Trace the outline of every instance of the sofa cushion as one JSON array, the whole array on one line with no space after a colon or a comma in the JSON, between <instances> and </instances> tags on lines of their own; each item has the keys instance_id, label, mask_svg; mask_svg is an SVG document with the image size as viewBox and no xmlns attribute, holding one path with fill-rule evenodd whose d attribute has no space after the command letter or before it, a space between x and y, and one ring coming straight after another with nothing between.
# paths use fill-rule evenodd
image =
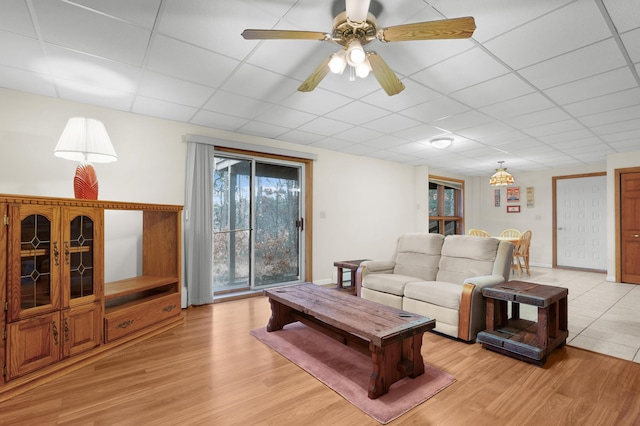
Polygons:
<instances>
[{"instance_id":1,"label":"sofa cushion","mask_svg":"<svg viewBox=\"0 0 640 426\"><path fill-rule=\"evenodd\" d=\"M434 281L413 281L406 284L404 291L404 297L425 302L442 307L458 310L460 305L460 300L462 292L462 285L456 284L450 282Z\"/></svg>"},{"instance_id":2,"label":"sofa cushion","mask_svg":"<svg viewBox=\"0 0 640 426\"><path fill-rule=\"evenodd\" d=\"M438 234L416 233L404 234L399 238L396 250L394 274L404 275L418 278L422 280L434 280L438 271L442 246L445 239L443 235Z\"/></svg>"},{"instance_id":3,"label":"sofa cushion","mask_svg":"<svg viewBox=\"0 0 640 426\"><path fill-rule=\"evenodd\" d=\"M500 241L493 238L487 238L464 235L451 235L446 238L442 247L442 253L436 278L439 281L450 282L458 284L462 284L466 278L492 274L495 259Z\"/></svg>"},{"instance_id":4,"label":"sofa cushion","mask_svg":"<svg viewBox=\"0 0 640 426\"><path fill-rule=\"evenodd\" d=\"M403 296L405 285L409 282L416 281L416 277L396 274L370 274L365 277L362 282L362 287L385 293L393 294L399 296Z\"/></svg>"}]
</instances>

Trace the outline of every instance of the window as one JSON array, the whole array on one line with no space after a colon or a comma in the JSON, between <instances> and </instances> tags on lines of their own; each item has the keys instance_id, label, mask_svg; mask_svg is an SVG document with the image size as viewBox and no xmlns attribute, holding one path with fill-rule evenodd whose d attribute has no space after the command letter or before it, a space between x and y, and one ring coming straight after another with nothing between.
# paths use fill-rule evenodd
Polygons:
<instances>
[{"instance_id":1,"label":"window","mask_svg":"<svg viewBox=\"0 0 640 426\"><path fill-rule=\"evenodd\" d=\"M429 233L439 233L445 235L460 234L464 233L463 225L464 221L463 206L463 199L464 181L450 178L446 178L434 176L429 176Z\"/></svg>"}]
</instances>

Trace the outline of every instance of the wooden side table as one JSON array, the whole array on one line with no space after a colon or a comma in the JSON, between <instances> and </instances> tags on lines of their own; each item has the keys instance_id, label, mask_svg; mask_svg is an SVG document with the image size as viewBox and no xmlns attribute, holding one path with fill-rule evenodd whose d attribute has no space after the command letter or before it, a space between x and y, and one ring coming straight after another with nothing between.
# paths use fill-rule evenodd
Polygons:
<instances>
[{"instance_id":1,"label":"wooden side table","mask_svg":"<svg viewBox=\"0 0 640 426\"><path fill-rule=\"evenodd\" d=\"M349 269L351 272L351 288L352 292L355 293L356 272L361 263L369 259L361 259L357 260L353 260L337 261L333 263L337 268L337 289L344 289L343 282L343 269Z\"/></svg>"},{"instance_id":2,"label":"wooden side table","mask_svg":"<svg viewBox=\"0 0 640 426\"><path fill-rule=\"evenodd\" d=\"M568 319L567 300L568 290L565 288L518 281L510 281L506 283L483 289L482 293L486 298L486 330L478 333L477 340L485 348L525 361L540 365L545 363L548 355L554 348L564 346L568 335ZM537 321L529 321L520 318L520 303L536 306L538 310ZM508 301L512 302L510 319L507 315Z\"/></svg>"}]
</instances>

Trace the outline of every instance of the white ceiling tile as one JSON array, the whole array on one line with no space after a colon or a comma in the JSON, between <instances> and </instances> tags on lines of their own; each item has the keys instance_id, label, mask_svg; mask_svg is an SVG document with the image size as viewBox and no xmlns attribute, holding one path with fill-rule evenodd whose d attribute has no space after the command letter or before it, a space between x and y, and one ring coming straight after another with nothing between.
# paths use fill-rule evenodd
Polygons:
<instances>
[{"instance_id":1,"label":"white ceiling tile","mask_svg":"<svg viewBox=\"0 0 640 426\"><path fill-rule=\"evenodd\" d=\"M563 108L571 114L578 117L599 113L635 105L640 105L640 88L629 89L588 99L586 100L564 105Z\"/></svg>"},{"instance_id":2,"label":"white ceiling tile","mask_svg":"<svg viewBox=\"0 0 640 426\"><path fill-rule=\"evenodd\" d=\"M429 125L423 124L425 125L420 125L396 132L396 135L407 140L416 142L431 139L437 136L441 136L447 134L441 130Z\"/></svg>"},{"instance_id":3,"label":"white ceiling tile","mask_svg":"<svg viewBox=\"0 0 640 426\"><path fill-rule=\"evenodd\" d=\"M562 105L600 96L628 89L638 87L634 77L627 67L615 70L559 86L544 91L553 100Z\"/></svg>"},{"instance_id":4,"label":"white ceiling tile","mask_svg":"<svg viewBox=\"0 0 640 426\"><path fill-rule=\"evenodd\" d=\"M407 143L407 140L403 139L393 136L387 135L377 138L371 139L363 142L363 144L376 148L380 150L387 150L393 147L401 145Z\"/></svg>"},{"instance_id":5,"label":"white ceiling tile","mask_svg":"<svg viewBox=\"0 0 640 426\"><path fill-rule=\"evenodd\" d=\"M529 136L522 133L518 131L511 130L505 133L497 135L485 136L476 138L477 141L490 145L495 146L499 146L501 150L506 148L502 148L516 142L526 140L531 140Z\"/></svg>"},{"instance_id":6,"label":"white ceiling tile","mask_svg":"<svg viewBox=\"0 0 640 426\"><path fill-rule=\"evenodd\" d=\"M46 61L42 58L42 48L38 40L4 31L0 31L0 65L4 65L36 72L47 72L47 67Z\"/></svg>"},{"instance_id":7,"label":"white ceiling tile","mask_svg":"<svg viewBox=\"0 0 640 426\"><path fill-rule=\"evenodd\" d=\"M450 146L447 150L452 152L459 153L462 155L469 150L486 148L486 145L474 141L466 140L462 140Z\"/></svg>"},{"instance_id":8,"label":"white ceiling tile","mask_svg":"<svg viewBox=\"0 0 640 426\"><path fill-rule=\"evenodd\" d=\"M256 120L265 123L267 123L291 129L296 128L316 118L317 116L307 113L284 107L276 106L272 106L261 114L256 117Z\"/></svg>"},{"instance_id":9,"label":"white ceiling tile","mask_svg":"<svg viewBox=\"0 0 640 426\"><path fill-rule=\"evenodd\" d=\"M139 88L139 93L147 97L153 98L182 105L194 107L201 107L210 98L214 91L212 88L151 72L147 72Z\"/></svg>"},{"instance_id":10,"label":"white ceiling tile","mask_svg":"<svg viewBox=\"0 0 640 426\"><path fill-rule=\"evenodd\" d=\"M605 124L610 124L629 120L640 117L640 105L636 105L629 107L592 115L581 117L579 121L588 126L597 126Z\"/></svg>"},{"instance_id":11,"label":"white ceiling tile","mask_svg":"<svg viewBox=\"0 0 640 426\"><path fill-rule=\"evenodd\" d=\"M226 80L222 87L226 91L252 98L259 99L268 99L274 102L279 102L292 94L297 88L299 84L296 80L250 65L246 64L242 66Z\"/></svg>"},{"instance_id":12,"label":"white ceiling tile","mask_svg":"<svg viewBox=\"0 0 640 426\"><path fill-rule=\"evenodd\" d=\"M486 114L499 119L504 120L509 118L531 113L550 108L554 105L548 98L537 92L531 93L481 108L480 111Z\"/></svg>"},{"instance_id":13,"label":"white ceiling tile","mask_svg":"<svg viewBox=\"0 0 640 426\"><path fill-rule=\"evenodd\" d=\"M459 91L452 94L451 96L459 101L471 106L477 108L501 102L533 92L533 88L512 73L496 78Z\"/></svg>"},{"instance_id":14,"label":"white ceiling tile","mask_svg":"<svg viewBox=\"0 0 640 426\"><path fill-rule=\"evenodd\" d=\"M459 54L453 57L428 68L411 76L411 78L442 93L450 93L496 77L507 73L510 71L502 65L480 48L475 48ZM469 68L468 64L474 64Z\"/></svg>"},{"instance_id":15,"label":"white ceiling tile","mask_svg":"<svg viewBox=\"0 0 640 426\"><path fill-rule=\"evenodd\" d=\"M627 64L613 37L602 41L556 57L520 70L518 72L537 87L544 89L619 68Z\"/></svg>"},{"instance_id":16,"label":"white ceiling tile","mask_svg":"<svg viewBox=\"0 0 640 426\"><path fill-rule=\"evenodd\" d=\"M636 151L640 149L640 144L637 139L632 139L630 140L626 140L614 142L610 142L609 144L612 148L618 152L623 152Z\"/></svg>"},{"instance_id":17,"label":"white ceiling tile","mask_svg":"<svg viewBox=\"0 0 640 426\"><path fill-rule=\"evenodd\" d=\"M621 35L622 40L626 50L628 53L632 62L636 63L640 63L640 28Z\"/></svg>"},{"instance_id":18,"label":"white ceiling tile","mask_svg":"<svg viewBox=\"0 0 640 426\"><path fill-rule=\"evenodd\" d=\"M636 119L610 124L592 127L592 129L596 134L601 135L605 135L629 131L634 131L640 129L640 118L636 118Z\"/></svg>"},{"instance_id":19,"label":"white ceiling tile","mask_svg":"<svg viewBox=\"0 0 640 426\"><path fill-rule=\"evenodd\" d=\"M421 143L415 142L411 142L403 144L388 148L388 151L399 154L409 154L413 155L428 149L428 147Z\"/></svg>"},{"instance_id":20,"label":"white ceiling tile","mask_svg":"<svg viewBox=\"0 0 640 426\"><path fill-rule=\"evenodd\" d=\"M292 130L278 137L284 141L296 143L304 145L310 144L324 138L325 136L302 131L298 130Z\"/></svg>"},{"instance_id":21,"label":"white ceiling tile","mask_svg":"<svg viewBox=\"0 0 640 426\"><path fill-rule=\"evenodd\" d=\"M640 6L636 0L602 0L605 6L607 11L618 31L622 33L640 26Z\"/></svg>"},{"instance_id":22,"label":"white ceiling tile","mask_svg":"<svg viewBox=\"0 0 640 426\"><path fill-rule=\"evenodd\" d=\"M328 118L340 121L349 122L358 125L369 122L373 120L377 120L381 118L393 114L388 111L362 102L356 101L339 108L325 115Z\"/></svg>"},{"instance_id":23,"label":"white ceiling tile","mask_svg":"<svg viewBox=\"0 0 640 426\"><path fill-rule=\"evenodd\" d=\"M484 42L508 31L518 27L569 2L571 0L538 1L522 0L492 0L470 1L431 0L430 3L449 18L467 16L473 16L477 26L473 38L479 41Z\"/></svg>"},{"instance_id":24,"label":"white ceiling tile","mask_svg":"<svg viewBox=\"0 0 640 426\"><path fill-rule=\"evenodd\" d=\"M148 57L148 69L163 74L169 75L211 87L219 87L234 69L238 66L239 62L223 56L164 36L159 35L154 38Z\"/></svg>"},{"instance_id":25,"label":"white ceiling tile","mask_svg":"<svg viewBox=\"0 0 640 426\"><path fill-rule=\"evenodd\" d=\"M26 92L34 93L40 95L54 97L57 95L54 83L50 76L43 74L34 73L27 71L7 67L0 65L0 86L10 89Z\"/></svg>"},{"instance_id":26,"label":"white ceiling tile","mask_svg":"<svg viewBox=\"0 0 640 426\"><path fill-rule=\"evenodd\" d=\"M414 107L401 111L401 114L422 122L433 122L437 120L445 118L449 116L461 113L469 110L469 107L449 98L442 97L424 103Z\"/></svg>"},{"instance_id":27,"label":"white ceiling tile","mask_svg":"<svg viewBox=\"0 0 640 426\"><path fill-rule=\"evenodd\" d=\"M294 2L288 1L266 2L242 0L224 1L183 0L166 2L164 13L161 17L157 28L161 33L222 54L237 59L242 59L261 42L253 40L246 40L240 35L245 28L272 29L278 21L277 11L283 13Z\"/></svg>"},{"instance_id":28,"label":"white ceiling tile","mask_svg":"<svg viewBox=\"0 0 640 426\"><path fill-rule=\"evenodd\" d=\"M397 112L404 110L423 103L429 100L439 98L441 95L430 89L405 78L403 82L406 86L405 90L393 96L388 96L385 91L381 89L360 99L361 101L390 111Z\"/></svg>"},{"instance_id":29,"label":"white ceiling tile","mask_svg":"<svg viewBox=\"0 0 640 426\"><path fill-rule=\"evenodd\" d=\"M606 134L601 135L601 138L606 142L611 143L631 140L636 141L639 151L640 149L640 143L637 142L640 141L640 129L635 130L629 130Z\"/></svg>"},{"instance_id":30,"label":"white ceiling tile","mask_svg":"<svg viewBox=\"0 0 640 426\"><path fill-rule=\"evenodd\" d=\"M534 112L524 115L522 115L505 120L508 123L518 128L527 128L550 123L567 120L567 119L572 118L566 112L559 108L556 107Z\"/></svg>"},{"instance_id":31,"label":"white ceiling tile","mask_svg":"<svg viewBox=\"0 0 640 426\"><path fill-rule=\"evenodd\" d=\"M534 137L539 137L551 135L553 134L566 132L574 130L582 129L583 127L580 123L573 119L567 120L533 127L529 128L523 129L523 132L530 135Z\"/></svg>"},{"instance_id":32,"label":"white ceiling tile","mask_svg":"<svg viewBox=\"0 0 640 426\"><path fill-rule=\"evenodd\" d=\"M269 108L273 106L272 104L241 96L222 91L217 91L203 108L207 110L246 119L253 119Z\"/></svg>"},{"instance_id":33,"label":"white ceiling tile","mask_svg":"<svg viewBox=\"0 0 640 426\"><path fill-rule=\"evenodd\" d=\"M23 0L3 0L2 7L2 13L0 13L0 29L3 30L32 38L36 38L36 34L33 25L31 17L25 1Z\"/></svg>"},{"instance_id":34,"label":"white ceiling tile","mask_svg":"<svg viewBox=\"0 0 640 426\"><path fill-rule=\"evenodd\" d=\"M354 127L341 133L336 137L343 140L352 142L357 143L363 142L383 136L383 134L379 132L361 127Z\"/></svg>"},{"instance_id":35,"label":"white ceiling tile","mask_svg":"<svg viewBox=\"0 0 640 426\"><path fill-rule=\"evenodd\" d=\"M120 92L116 90L111 90L103 88L99 88L99 97L94 93L88 92L85 90L75 90L71 88L76 82L71 82L71 84L67 84L59 79L54 79L57 87L59 95L64 99L87 104L97 105L103 107L124 111L130 111L134 99L134 95L130 93Z\"/></svg>"},{"instance_id":36,"label":"white ceiling tile","mask_svg":"<svg viewBox=\"0 0 640 426\"><path fill-rule=\"evenodd\" d=\"M467 138L477 140L484 138L492 137L508 133L514 129L512 127L502 123L498 122L491 122L476 126L456 131L459 134Z\"/></svg>"},{"instance_id":37,"label":"white ceiling tile","mask_svg":"<svg viewBox=\"0 0 640 426\"><path fill-rule=\"evenodd\" d=\"M611 34L595 3L596 2L579 0L571 3L559 9L553 13L544 15L538 18L487 42L485 46L507 64L516 70L551 58L595 42L608 38ZM567 22L579 22L579 25L568 26Z\"/></svg>"},{"instance_id":38,"label":"white ceiling tile","mask_svg":"<svg viewBox=\"0 0 640 426\"><path fill-rule=\"evenodd\" d=\"M354 145L353 143L333 138L328 137L328 138L323 139L313 143L310 145L319 148L331 150L341 150L345 149L350 146Z\"/></svg>"},{"instance_id":39,"label":"white ceiling tile","mask_svg":"<svg viewBox=\"0 0 640 426\"><path fill-rule=\"evenodd\" d=\"M212 111L200 110L192 119L190 122L195 124L218 129L232 131L236 131L248 122L248 120Z\"/></svg>"},{"instance_id":40,"label":"white ceiling tile","mask_svg":"<svg viewBox=\"0 0 640 426\"><path fill-rule=\"evenodd\" d=\"M237 130L239 133L248 134L262 137L271 138L276 138L280 135L285 133L291 129L289 129L280 126L254 121L250 121Z\"/></svg>"},{"instance_id":41,"label":"white ceiling tile","mask_svg":"<svg viewBox=\"0 0 640 426\"><path fill-rule=\"evenodd\" d=\"M310 122L300 126L298 130L300 130L312 133L319 134L326 136L331 136L344 131L350 129L355 126L346 123L334 120L329 119L324 117L320 117L315 119Z\"/></svg>"},{"instance_id":42,"label":"white ceiling tile","mask_svg":"<svg viewBox=\"0 0 640 426\"><path fill-rule=\"evenodd\" d=\"M581 140L585 140L593 137L593 133L587 129L579 129L575 130L561 133L557 133L549 135L539 137L538 139L546 143L556 146L556 144L568 141Z\"/></svg>"},{"instance_id":43,"label":"white ceiling tile","mask_svg":"<svg viewBox=\"0 0 640 426\"><path fill-rule=\"evenodd\" d=\"M372 73L366 78L355 78L355 81L350 81L348 69L342 75L334 74L329 72L325 78L320 82L319 87L354 99L358 99L373 93L379 90L380 86Z\"/></svg>"},{"instance_id":44,"label":"white ceiling tile","mask_svg":"<svg viewBox=\"0 0 640 426\"><path fill-rule=\"evenodd\" d=\"M353 101L353 99L336 93L330 92L321 88L316 88L313 92L309 93L296 91L288 97L281 101L281 105L318 115L323 115L343 106Z\"/></svg>"},{"instance_id":45,"label":"white ceiling tile","mask_svg":"<svg viewBox=\"0 0 640 426\"><path fill-rule=\"evenodd\" d=\"M489 117L477 111L471 110L434 121L431 124L436 127L450 132L454 132L458 130L472 127L487 123L491 121Z\"/></svg>"},{"instance_id":46,"label":"white ceiling tile","mask_svg":"<svg viewBox=\"0 0 640 426\"><path fill-rule=\"evenodd\" d=\"M455 39L453 40L435 40L415 41L392 43L372 43L370 49L380 54L393 70L406 76L411 75L417 72L461 53L474 47L473 41L462 39Z\"/></svg>"},{"instance_id":47,"label":"white ceiling tile","mask_svg":"<svg viewBox=\"0 0 640 426\"><path fill-rule=\"evenodd\" d=\"M364 127L378 131L387 134L396 132L411 128L422 123L395 113L394 114L388 115L367 123Z\"/></svg>"},{"instance_id":48,"label":"white ceiling tile","mask_svg":"<svg viewBox=\"0 0 640 426\"><path fill-rule=\"evenodd\" d=\"M132 108L132 112L140 114L163 118L176 121L187 122L192 118L197 111L197 109L160 100L137 95Z\"/></svg>"},{"instance_id":49,"label":"white ceiling tile","mask_svg":"<svg viewBox=\"0 0 640 426\"><path fill-rule=\"evenodd\" d=\"M246 59L247 63L281 74L290 76L298 79L301 83L306 80L325 59L340 50L340 46L335 45L328 43L320 43L307 40L269 40L260 44Z\"/></svg>"},{"instance_id":50,"label":"white ceiling tile","mask_svg":"<svg viewBox=\"0 0 640 426\"><path fill-rule=\"evenodd\" d=\"M131 0L111 0L107 1L99 0L67 0L71 3L75 3L100 12L117 17L142 26L149 29L153 28L158 16L161 0L129 1Z\"/></svg>"},{"instance_id":51,"label":"white ceiling tile","mask_svg":"<svg viewBox=\"0 0 640 426\"><path fill-rule=\"evenodd\" d=\"M98 14L68 3L45 0L33 0L34 7L43 39L49 43L92 54L105 58L138 66L142 65L151 34L149 30Z\"/></svg>"}]
</instances>

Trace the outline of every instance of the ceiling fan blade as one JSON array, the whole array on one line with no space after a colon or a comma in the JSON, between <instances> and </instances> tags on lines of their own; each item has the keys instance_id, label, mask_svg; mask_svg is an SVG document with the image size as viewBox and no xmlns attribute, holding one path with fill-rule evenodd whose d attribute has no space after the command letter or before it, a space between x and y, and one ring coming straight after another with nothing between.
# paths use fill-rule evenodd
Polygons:
<instances>
[{"instance_id":1,"label":"ceiling fan blade","mask_svg":"<svg viewBox=\"0 0 640 426\"><path fill-rule=\"evenodd\" d=\"M346 15L349 20L353 22L365 22L369 11L370 0L345 0L346 11Z\"/></svg>"},{"instance_id":2,"label":"ceiling fan blade","mask_svg":"<svg viewBox=\"0 0 640 426\"><path fill-rule=\"evenodd\" d=\"M324 60L304 82L299 86L298 91L305 92L309 92L315 89L317 86L328 73L330 69L328 65L331 59L331 55Z\"/></svg>"},{"instance_id":3,"label":"ceiling fan blade","mask_svg":"<svg viewBox=\"0 0 640 426\"><path fill-rule=\"evenodd\" d=\"M405 89L404 85L383 59L376 52L368 52L368 59L375 77L381 86L389 96L392 96L399 93Z\"/></svg>"},{"instance_id":4,"label":"ceiling fan blade","mask_svg":"<svg viewBox=\"0 0 640 426\"><path fill-rule=\"evenodd\" d=\"M325 40L329 38L329 34L320 32L308 31L286 30L256 29L245 29L241 34L243 38L248 40L265 39L293 39L316 40Z\"/></svg>"},{"instance_id":5,"label":"ceiling fan blade","mask_svg":"<svg viewBox=\"0 0 640 426\"><path fill-rule=\"evenodd\" d=\"M389 27L380 30L377 35L378 39L384 42L406 41L413 40L448 39L453 39L468 38L472 36L475 29L476 29L475 22L473 17L464 17L451 19L415 23Z\"/></svg>"}]
</instances>

